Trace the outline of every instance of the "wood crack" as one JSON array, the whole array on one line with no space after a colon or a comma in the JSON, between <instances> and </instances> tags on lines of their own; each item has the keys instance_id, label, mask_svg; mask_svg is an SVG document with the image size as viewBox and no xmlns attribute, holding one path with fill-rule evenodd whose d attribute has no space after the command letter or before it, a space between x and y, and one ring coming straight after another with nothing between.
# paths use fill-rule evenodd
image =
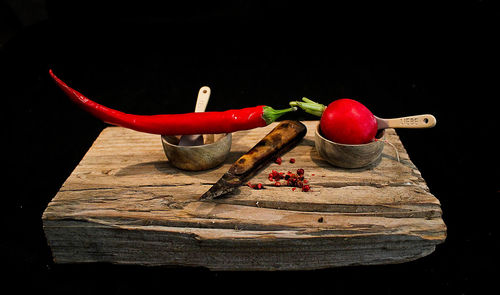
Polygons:
<instances>
[{"instance_id":1,"label":"wood crack","mask_svg":"<svg viewBox=\"0 0 500 295\"><path fill-rule=\"evenodd\" d=\"M321 187L336 188L350 187L361 186L365 186L377 188L388 187L403 187L418 186L413 182L407 181L409 182L396 182L380 183L360 182L325 182L313 183L311 184L317 186Z\"/></svg>"},{"instance_id":2,"label":"wood crack","mask_svg":"<svg viewBox=\"0 0 500 295\"><path fill-rule=\"evenodd\" d=\"M254 207L269 209L289 211L308 212L320 214L323 213L338 213L347 216L372 216L396 218L439 218L443 215L440 206L432 203L417 203L411 204L417 208L410 208L398 207L391 203L374 205L370 204L326 204L322 203L316 204L300 204L292 202L254 201L222 200L215 202L222 204L229 204L256 208Z\"/></svg>"},{"instance_id":3,"label":"wood crack","mask_svg":"<svg viewBox=\"0 0 500 295\"><path fill-rule=\"evenodd\" d=\"M64 187L60 189L60 192L74 192L95 191L115 190L120 189L128 189L147 188L151 188L174 187L191 186L196 184L193 182L191 183L169 184L165 184L143 185L133 185L129 186L109 187L98 187L84 188L70 189L64 188Z\"/></svg>"}]
</instances>

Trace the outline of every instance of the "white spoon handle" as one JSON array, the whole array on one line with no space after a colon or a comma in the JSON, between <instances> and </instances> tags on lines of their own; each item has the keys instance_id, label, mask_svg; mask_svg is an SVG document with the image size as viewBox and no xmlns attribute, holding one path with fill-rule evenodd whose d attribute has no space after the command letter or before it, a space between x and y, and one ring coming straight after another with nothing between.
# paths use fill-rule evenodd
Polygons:
<instances>
[{"instance_id":1,"label":"white spoon handle","mask_svg":"<svg viewBox=\"0 0 500 295\"><path fill-rule=\"evenodd\" d=\"M436 126L436 119L433 115L427 114L417 115L397 118L385 119L376 117L378 126L378 129L393 128L430 128Z\"/></svg>"},{"instance_id":2,"label":"white spoon handle","mask_svg":"<svg viewBox=\"0 0 500 295\"><path fill-rule=\"evenodd\" d=\"M204 112L207 106L209 100L210 94L210 88L208 86L204 86L200 88L197 99L195 110L195 112Z\"/></svg>"},{"instance_id":3,"label":"white spoon handle","mask_svg":"<svg viewBox=\"0 0 500 295\"><path fill-rule=\"evenodd\" d=\"M200 88L196 101L195 112L205 112L205 110L209 101L210 93L210 89L207 85ZM192 135L182 135L179 142L179 146L193 146L202 145L204 142L203 136L200 134L194 134ZM211 140L213 143L213 134L209 134L207 140Z\"/></svg>"}]
</instances>

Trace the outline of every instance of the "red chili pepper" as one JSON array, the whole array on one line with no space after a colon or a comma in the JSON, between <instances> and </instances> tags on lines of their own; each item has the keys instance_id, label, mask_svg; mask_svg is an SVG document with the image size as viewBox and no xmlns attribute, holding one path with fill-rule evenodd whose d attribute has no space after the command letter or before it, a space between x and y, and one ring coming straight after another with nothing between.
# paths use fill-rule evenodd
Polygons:
<instances>
[{"instance_id":1,"label":"red chili pepper","mask_svg":"<svg viewBox=\"0 0 500 295\"><path fill-rule=\"evenodd\" d=\"M296 110L296 108L291 108L280 110L276 110L268 106L263 105L235 110L229 110L221 112L212 112L156 115L137 115L124 113L101 105L89 99L63 82L50 70L48 71L57 84L71 100L90 113L105 122L110 124L128 128L141 132L165 135L206 134L228 133L242 130L246 130L265 126L273 122L285 113Z\"/></svg>"}]
</instances>

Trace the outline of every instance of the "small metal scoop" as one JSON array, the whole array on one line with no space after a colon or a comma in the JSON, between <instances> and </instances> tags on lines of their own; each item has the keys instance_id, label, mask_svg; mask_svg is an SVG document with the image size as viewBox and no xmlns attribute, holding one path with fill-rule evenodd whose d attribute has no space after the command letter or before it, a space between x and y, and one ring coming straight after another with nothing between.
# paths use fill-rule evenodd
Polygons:
<instances>
[{"instance_id":1,"label":"small metal scoop","mask_svg":"<svg viewBox=\"0 0 500 295\"><path fill-rule=\"evenodd\" d=\"M195 112L204 112L208 103L210 95L210 89L207 85L200 88L197 99L195 108ZM191 135L182 135L179 142L179 146L195 146L204 144L204 140L202 134L195 134Z\"/></svg>"}]
</instances>

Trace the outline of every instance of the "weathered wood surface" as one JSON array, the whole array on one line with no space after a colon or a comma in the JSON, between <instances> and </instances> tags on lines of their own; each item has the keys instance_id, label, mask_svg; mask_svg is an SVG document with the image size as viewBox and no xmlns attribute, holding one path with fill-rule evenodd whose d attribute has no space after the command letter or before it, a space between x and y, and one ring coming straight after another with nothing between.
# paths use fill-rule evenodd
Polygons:
<instances>
[{"instance_id":1,"label":"weathered wood surface","mask_svg":"<svg viewBox=\"0 0 500 295\"><path fill-rule=\"evenodd\" d=\"M393 147L385 145L381 160L366 168L348 170L333 167L319 157L314 147L314 129L317 121L305 122L309 132L298 146L283 156L282 165L272 163L251 181L269 183L267 176L272 169L284 172L303 168L312 188L310 192L292 191L290 187L267 186L265 190L254 190L244 185L230 197L211 201L198 201L199 196L211 187L227 170L234 161L247 151L276 125L234 133L232 150L223 165L208 171L192 172L178 170L169 164L162 149L160 137L111 126L105 129L50 203L43 215L44 230L56 263L105 262L123 264L201 266L216 270L276 270L315 269L348 265L399 263L413 260L429 254L446 238L446 227L441 217L440 203L430 192L418 169L413 164L394 130L388 128L386 139L395 145L402 160L398 162ZM293 157L297 162L292 164L287 161Z\"/></svg>"}]
</instances>

